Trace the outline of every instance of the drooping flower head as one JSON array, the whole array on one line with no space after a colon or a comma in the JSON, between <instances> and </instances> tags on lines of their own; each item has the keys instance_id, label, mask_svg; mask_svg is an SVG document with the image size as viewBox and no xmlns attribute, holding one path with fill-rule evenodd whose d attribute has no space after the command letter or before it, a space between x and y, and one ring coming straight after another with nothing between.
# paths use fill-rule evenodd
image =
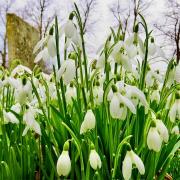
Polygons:
<instances>
[{"instance_id":1,"label":"drooping flower head","mask_svg":"<svg viewBox=\"0 0 180 180\"><path fill-rule=\"evenodd\" d=\"M63 150L61 154L58 159L57 164L57 172L59 176L66 176L64 177L68 176L69 172L70 174L71 168L71 162L68 151L69 149L69 143L67 140L64 145Z\"/></svg>"},{"instance_id":2,"label":"drooping flower head","mask_svg":"<svg viewBox=\"0 0 180 180\"><path fill-rule=\"evenodd\" d=\"M83 121L80 128L80 134L83 134L87 132L87 131L95 128L96 121L95 116L92 110L90 108L86 113Z\"/></svg>"},{"instance_id":3,"label":"drooping flower head","mask_svg":"<svg viewBox=\"0 0 180 180\"><path fill-rule=\"evenodd\" d=\"M145 172L145 168L143 163L139 156L132 150L130 149L132 148L129 148L126 153L125 157L123 161L122 169L122 173L125 180L129 180L131 177L132 172L132 168L133 164L135 165L141 175L143 175Z\"/></svg>"}]
</instances>

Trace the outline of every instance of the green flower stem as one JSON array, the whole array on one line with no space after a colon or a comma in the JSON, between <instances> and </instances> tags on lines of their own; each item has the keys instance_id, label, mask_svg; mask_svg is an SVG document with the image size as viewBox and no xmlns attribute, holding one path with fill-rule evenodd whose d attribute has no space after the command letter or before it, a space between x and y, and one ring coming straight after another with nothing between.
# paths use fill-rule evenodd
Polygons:
<instances>
[{"instance_id":1,"label":"green flower stem","mask_svg":"<svg viewBox=\"0 0 180 180\"><path fill-rule=\"evenodd\" d=\"M144 23L139 23L144 27L146 36L145 45L145 56L142 64L140 78L140 86L139 86L141 90L144 90L145 83L145 79L147 68L148 52L148 45L149 37L148 28L146 22L144 18L141 14L139 14L143 22Z\"/></svg>"},{"instance_id":2,"label":"green flower stem","mask_svg":"<svg viewBox=\"0 0 180 180\"><path fill-rule=\"evenodd\" d=\"M84 103L85 109L87 109L87 102L85 90L84 86L83 73L82 65L81 58L81 51L82 50L78 49L78 60L80 69L80 73L81 85L80 85L82 92L83 99Z\"/></svg>"},{"instance_id":3,"label":"green flower stem","mask_svg":"<svg viewBox=\"0 0 180 180\"><path fill-rule=\"evenodd\" d=\"M113 180L115 177L118 164L118 162L122 148L125 143L127 143L127 142L132 136L133 135L128 135L130 136L125 137L119 144L117 148L117 151L115 156L114 165L112 177Z\"/></svg>"},{"instance_id":4,"label":"green flower stem","mask_svg":"<svg viewBox=\"0 0 180 180\"><path fill-rule=\"evenodd\" d=\"M88 87L88 78L87 63L87 59L85 46L84 35L83 26L81 16L78 8L75 2L74 4L76 11L76 13L75 13L78 23L80 31L80 33L82 44L82 48L84 61L85 73L85 78L87 91L89 90Z\"/></svg>"},{"instance_id":5,"label":"green flower stem","mask_svg":"<svg viewBox=\"0 0 180 180\"><path fill-rule=\"evenodd\" d=\"M55 68L53 65L54 78L56 89L57 96L58 100L58 103L59 111L61 111L61 98L59 90L59 86L56 78L56 73Z\"/></svg>"},{"instance_id":6,"label":"green flower stem","mask_svg":"<svg viewBox=\"0 0 180 180\"><path fill-rule=\"evenodd\" d=\"M82 180L85 176L84 167L83 155L81 149L80 141L79 140L74 133L69 127L70 126L68 126L63 122L62 121L62 125L67 129L74 140L74 142L80 156L81 171L82 175L81 173L82 176Z\"/></svg>"},{"instance_id":7,"label":"green flower stem","mask_svg":"<svg viewBox=\"0 0 180 180\"><path fill-rule=\"evenodd\" d=\"M55 31L56 45L57 60L58 64L58 69L60 69L61 65L60 59L59 48L59 35L58 24L58 20L56 15L55 22ZM60 80L60 84L62 95L63 104L64 110L64 114L66 117L67 113L66 115L67 111L67 108L65 95L65 91L62 78L61 76Z\"/></svg>"}]
</instances>

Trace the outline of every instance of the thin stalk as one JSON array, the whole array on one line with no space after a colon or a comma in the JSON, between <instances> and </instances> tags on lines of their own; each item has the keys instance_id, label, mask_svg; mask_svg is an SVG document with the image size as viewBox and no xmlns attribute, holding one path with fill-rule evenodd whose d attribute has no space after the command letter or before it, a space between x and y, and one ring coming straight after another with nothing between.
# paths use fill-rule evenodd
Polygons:
<instances>
[{"instance_id":1,"label":"thin stalk","mask_svg":"<svg viewBox=\"0 0 180 180\"><path fill-rule=\"evenodd\" d=\"M140 89L142 90L144 89L145 81L145 77L147 69L147 65L148 53L148 45L149 35L147 26L146 22L144 18L141 14L139 14L143 22L144 23L139 23L144 27L146 36L145 45L145 57L142 64L141 70L140 85Z\"/></svg>"},{"instance_id":2,"label":"thin stalk","mask_svg":"<svg viewBox=\"0 0 180 180\"><path fill-rule=\"evenodd\" d=\"M56 15L55 22L55 31L56 45L57 60L58 64L58 69L60 69L61 65L60 59L59 48L59 37L58 24L58 20ZM60 80L60 84L62 95L64 109L64 113L66 117L67 110L67 107L65 95L65 91L63 83L62 76Z\"/></svg>"},{"instance_id":3,"label":"thin stalk","mask_svg":"<svg viewBox=\"0 0 180 180\"><path fill-rule=\"evenodd\" d=\"M82 48L84 61L85 73L85 79L87 91L88 91L88 78L87 63L87 59L85 45L84 36L83 25L80 13L78 8L75 2L74 4L76 11L76 13L75 13L78 23L80 31L80 33L82 44Z\"/></svg>"}]
</instances>

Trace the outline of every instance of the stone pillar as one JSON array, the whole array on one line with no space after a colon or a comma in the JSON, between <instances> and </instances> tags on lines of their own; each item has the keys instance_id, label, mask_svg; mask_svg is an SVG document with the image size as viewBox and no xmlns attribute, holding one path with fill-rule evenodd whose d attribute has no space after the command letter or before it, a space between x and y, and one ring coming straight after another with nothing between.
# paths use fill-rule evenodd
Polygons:
<instances>
[{"instance_id":1,"label":"stone pillar","mask_svg":"<svg viewBox=\"0 0 180 180\"><path fill-rule=\"evenodd\" d=\"M18 60L22 63L20 64L27 66L32 69L34 66L34 59L35 57L32 52L34 47L39 40L39 34L37 30L22 19L14 14L7 14L7 30L8 50L8 63L10 67L13 62L13 60Z\"/></svg>"}]
</instances>

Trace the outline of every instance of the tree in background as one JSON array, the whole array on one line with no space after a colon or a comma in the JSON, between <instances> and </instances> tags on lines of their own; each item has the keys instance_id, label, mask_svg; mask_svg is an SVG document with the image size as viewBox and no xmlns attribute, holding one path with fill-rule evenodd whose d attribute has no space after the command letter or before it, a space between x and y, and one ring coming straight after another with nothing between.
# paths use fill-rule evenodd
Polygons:
<instances>
[{"instance_id":1,"label":"tree in background","mask_svg":"<svg viewBox=\"0 0 180 180\"><path fill-rule=\"evenodd\" d=\"M40 39L44 36L47 31L48 28L53 19L54 19L55 15L53 9L51 13L48 12L51 7L52 3L53 4L51 0L37 0L31 1L33 0L28 0L25 6L20 13L21 18L22 17L30 23L34 25L38 30L39 31L39 35Z\"/></svg>"},{"instance_id":2,"label":"tree in background","mask_svg":"<svg viewBox=\"0 0 180 180\"><path fill-rule=\"evenodd\" d=\"M155 23L155 27L161 32L160 36L161 35L166 39L164 40L168 42L167 43L169 48L172 49L172 55L177 57L176 58L177 63L179 63L180 59L180 2L176 0L166 0L167 4L166 3L167 8L164 14L165 20L160 24L162 25L156 24Z\"/></svg>"},{"instance_id":3,"label":"tree in background","mask_svg":"<svg viewBox=\"0 0 180 180\"><path fill-rule=\"evenodd\" d=\"M96 21L93 17L92 19L93 12L94 13L96 8L95 8L97 5L97 1L95 0L81 0L79 3L79 7L80 7L83 20L83 27L84 33L90 33L90 32L93 28L94 24L97 22L97 18Z\"/></svg>"},{"instance_id":4,"label":"tree in background","mask_svg":"<svg viewBox=\"0 0 180 180\"><path fill-rule=\"evenodd\" d=\"M0 47L0 52L1 58L0 56L1 62L3 67L6 67L7 51L7 41L6 26L6 16L9 11L11 8L14 2L13 0L6 0L1 4L0 5L0 21L1 25L0 26L1 26L0 33L0 40L2 43L2 45Z\"/></svg>"},{"instance_id":5,"label":"tree in background","mask_svg":"<svg viewBox=\"0 0 180 180\"><path fill-rule=\"evenodd\" d=\"M123 3L119 0L116 0L109 9L110 11L113 15L117 21L117 25L120 29L125 38L125 35L129 28L130 29L134 29L134 28L136 24L138 13L143 14L143 16L150 5L151 5L153 1L147 0L130 0ZM128 23L131 18L131 20L133 23L130 24Z\"/></svg>"}]
</instances>

